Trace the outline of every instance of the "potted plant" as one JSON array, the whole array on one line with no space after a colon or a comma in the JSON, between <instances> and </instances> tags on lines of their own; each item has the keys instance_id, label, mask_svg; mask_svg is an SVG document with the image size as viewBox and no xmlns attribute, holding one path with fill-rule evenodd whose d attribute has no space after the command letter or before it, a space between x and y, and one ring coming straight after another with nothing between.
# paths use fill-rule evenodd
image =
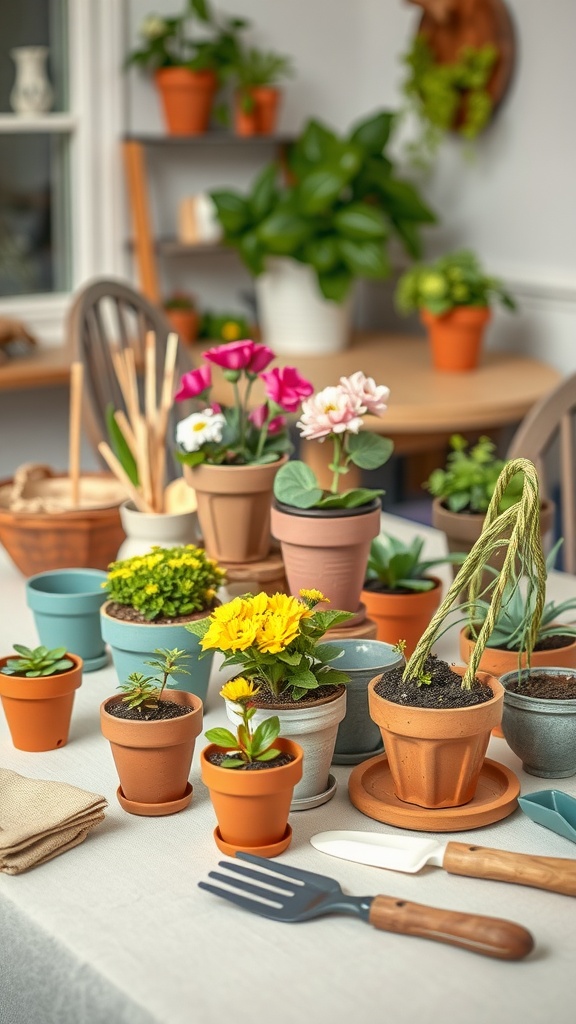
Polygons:
<instances>
[{"instance_id":1,"label":"potted plant","mask_svg":"<svg viewBox=\"0 0 576 1024\"><path fill-rule=\"evenodd\" d=\"M167 549L156 547L150 553L111 563L105 585L108 599L101 609L102 636L110 645L115 668L119 679L126 679L135 672L141 672L155 649L181 649L194 660L192 672L183 673L176 666L171 673L179 688L190 691L205 701L211 666L210 660L198 664L199 646L184 626L192 620L209 612L217 603L217 591L224 578L224 572L198 547L187 545Z\"/></svg>"},{"instance_id":2,"label":"potted plant","mask_svg":"<svg viewBox=\"0 0 576 1024\"><path fill-rule=\"evenodd\" d=\"M463 552L425 560L421 558L424 540L418 537L406 544L398 538L388 534L379 534L371 543L364 587L361 593L361 600L365 604L368 617L376 622L378 628L377 639L394 645L403 639L405 652L410 656L440 602L443 584L438 577L429 575L429 570L437 565L447 563L461 565L465 557Z\"/></svg>"},{"instance_id":3,"label":"potted plant","mask_svg":"<svg viewBox=\"0 0 576 1024\"><path fill-rule=\"evenodd\" d=\"M185 292L175 292L164 301L163 307L168 319L174 330L186 345L190 345L195 341L199 329L200 317L193 298Z\"/></svg>"},{"instance_id":4,"label":"potted plant","mask_svg":"<svg viewBox=\"0 0 576 1024\"><path fill-rule=\"evenodd\" d=\"M403 673L389 673L381 680L375 678L369 686L370 713L380 726L395 795L398 799L428 809L457 808L474 799L491 731L501 720L504 690L496 678L478 670L481 657L498 615L506 588L515 570L516 557L521 556L525 568L529 600L534 608L526 651L531 652L544 605L546 572L539 527L540 500L537 473L532 463L522 458L507 463L499 477L487 514L482 534L467 557L450 589L421 638ZM477 597L484 564L494 547L500 545L506 529L511 533L506 543L506 555L492 592L490 612L481 629L467 669L452 667L431 656L431 650L460 591L469 588L471 602ZM520 471L524 480L521 499L502 513L498 511L500 500L511 478Z\"/></svg>"},{"instance_id":5,"label":"potted plant","mask_svg":"<svg viewBox=\"0 0 576 1024\"><path fill-rule=\"evenodd\" d=\"M196 493L200 528L208 554L225 563L257 562L267 557L270 548L270 507L274 477L287 458L291 445L286 427L285 413L297 411L302 398L312 393L313 387L293 367L275 368L264 372L275 357L271 349L247 339L211 348L202 354L206 363L183 376L176 400L197 399L202 408L179 422L176 429L177 456L184 465L185 477ZM212 365L219 366L233 390L233 405L225 406L209 403L212 384ZM263 384L267 401L249 412L250 393L258 380Z\"/></svg>"},{"instance_id":6,"label":"potted plant","mask_svg":"<svg viewBox=\"0 0 576 1024\"><path fill-rule=\"evenodd\" d=\"M75 691L82 683L82 659L78 656L68 653L64 647L48 649L44 646L31 649L23 645L13 644L18 657L4 657L0 659L0 697L14 746L18 749L33 752L56 749L67 743Z\"/></svg>"},{"instance_id":7,"label":"potted plant","mask_svg":"<svg viewBox=\"0 0 576 1024\"><path fill-rule=\"evenodd\" d=\"M508 672L501 676L500 680L504 690L504 703L502 723L502 732L508 744L521 760L524 771L530 774L546 778L565 778L576 774L576 672L574 668L542 667L534 665L525 669Z\"/></svg>"},{"instance_id":8,"label":"potted plant","mask_svg":"<svg viewBox=\"0 0 576 1024\"><path fill-rule=\"evenodd\" d=\"M450 448L445 467L434 470L424 485L433 496L432 511L433 526L445 533L450 552L470 551L482 530L485 516L495 490L497 481L507 461L497 457L495 444L489 437L483 436L472 446L460 435L453 435L450 439ZM499 503L499 513L503 512L520 499L523 486L522 476L511 477ZM551 501L545 500L540 508L540 523L542 536L546 534L552 526L554 509ZM492 555L491 563L496 569L502 566L503 548ZM483 577L482 590L486 589L493 577L487 574Z\"/></svg>"},{"instance_id":9,"label":"potted plant","mask_svg":"<svg viewBox=\"0 0 576 1024\"><path fill-rule=\"evenodd\" d=\"M201 316L198 338L202 340L209 340L213 342L228 342L237 341L249 336L252 330L246 318L239 314L231 312L219 312L205 311Z\"/></svg>"},{"instance_id":10,"label":"potted plant","mask_svg":"<svg viewBox=\"0 0 576 1024\"><path fill-rule=\"evenodd\" d=\"M192 787L188 780L196 739L202 728L202 701L193 693L175 689L163 696L169 677L175 678L187 671L183 664L190 659L184 650L154 649L152 660L143 663L157 671L153 676L134 671L118 687L124 695L107 698L100 706L100 718L102 733L109 741L120 781L117 796L122 808L134 814L152 816L173 814L188 806L192 798Z\"/></svg>"},{"instance_id":11,"label":"potted plant","mask_svg":"<svg viewBox=\"0 0 576 1024\"><path fill-rule=\"evenodd\" d=\"M235 98L235 132L239 135L272 134L276 128L280 98L280 91L276 84L281 79L292 75L293 71L290 58L273 52L267 52L254 48L240 50L239 58L234 68L234 75L236 87Z\"/></svg>"},{"instance_id":12,"label":"potted plant","mask_svg":"<svg viewBox=\"0 0 576 1024\"><path fill-rule=\"evenodd\" d=\"M393 442L374 433L362 432L363 418L367 413L380 416L385 412L389 389L358 371L348 378L342 377L338 385L328 387L303 402L301 417L297 424L301 437L333 445L332 471L333 479L329 492L321 488L312 469L301 461L292 460L280 469L274 481L274 502L271 515L272 533L280 542L290 592L295 596L311 580L322 580L323 589L333 606L354 613L358 612L371 542L380 531L381 491L364 488L341 490L341 478L345 476L350 466L373 470L383 465L393 452Z\"/></svg>"},{"instance_id":13,"label":"potted plant","mask_svg":"<svg viewBox=\"0 0 576 1024\"><path fill-rule=\"evenodd\" d=\"M475 254L467 249L442 256L431 264L418 264L401 275L396 288L395 299L398 311L405 316L417 310L428 332L434 368L441 371L457 372L473 370L478 366L485 328L491 316L491 304L498 299L509 311L516 308L514 300L499 280L485 274Z\"/></svg>"},{"instance_id":14,"label":"potted plant","mask_svg":"<svg viewBox=\"0 0 576 1024\"><path fill-rule=\"evenodd\" d=\"M346 695L344 684L349 677L331 664L340 651L336 645L320 642L327 630L350 617L347 613L336 610L321 611L316 606L326 598L318 590L302 590L299 599L283 594L268 595L264 593L237 598L211 613L208 618L190 623L187 628L198 638L203 652L220 651L224 656L222 668L239 665L242 677L258 686L258 693L250 698L253 725L258 725L272 712L278 717L282 736L295 740L303 747L304 773L294 792L293 809L303 809L323 803L334 795L336 784L329 774L338 725L345 715ZM227 716L235 723L238 709L233 701L227 700Z\"/></svg>"},{"instance_id":15,"label":"potted plant","mask_svg":"<svg viewBox=\"0 0 576 1024\"><path fill-rule=\"evenodd\" d=\"M398 176L387 149L394 122L394 115L384 110L356 124L344 138L316 120L309 121L289 152L289 180L279 183L277 163L264 169L247 196L231 190L212 191L225 242L235 248L256 280L259 320L264 341L280 353L322 353L344 348L350 332L352 286L358 278L383 279L391 273L386 240L396 234L413 259L420 256L419 227L436 219L412 185Z\"/></svg>"},{"instance_id":16,"label":"potted plant","mask_svg":"<svg viewBox=\"0 0 576 1024\"><path fill-rule=\"evenodd\" d=\"M211 729L205 734L210 743L201 753L202 779L208 788L218 822L214 835L218 849L232 856L238 849L272 858L284 851L291 842L292 831L287 821L294 788L302 777L303 749L292 741L279 737L280 727L278 716L266 718L253 728L256 711L253 701L260 691L253 681L239 677L223 685L220 695L231 704L240 723L235 734L221 727Z\"/></svg>"},{"instance_id":17,"label":"potted plant","mask_svg":"<svg viewBox=\"0 0 576 1024\"><path fill-rule=\"evenodd\" d=\"M156 85L160 93L166 126L170 134L185 135L203 134L207 130L214 96L220 83L230 74L239 54L239 35L250 24L244 19L218 15L206 0L186 0L183 13L169 17L150 15L145 18L140 28L141 44L129 53L125 64L153 70ZM200 31L192 35L196 22Z\"/></svg>"}]
</instances>

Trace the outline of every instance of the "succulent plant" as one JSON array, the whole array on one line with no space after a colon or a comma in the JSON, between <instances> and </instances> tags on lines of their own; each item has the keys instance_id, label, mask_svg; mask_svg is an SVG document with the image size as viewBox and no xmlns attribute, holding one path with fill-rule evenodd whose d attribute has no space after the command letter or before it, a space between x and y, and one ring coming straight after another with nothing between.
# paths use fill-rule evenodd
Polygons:
<instances>
[{"instance_id":1,"label":"succulent plant","mask_svg":"<svg viewBox=\"0 0 576 1024\"><path fill-rule=\"evenodd\" d=\"M32 649L22 645L14 644L14 649L21 657L10 659L0 670L3 674L27 677L28 678L43 677L66 671L74 666L74 662L66 656L66 647L61 647L50 649L43 646Z\"/></svg>"}]
</instances>

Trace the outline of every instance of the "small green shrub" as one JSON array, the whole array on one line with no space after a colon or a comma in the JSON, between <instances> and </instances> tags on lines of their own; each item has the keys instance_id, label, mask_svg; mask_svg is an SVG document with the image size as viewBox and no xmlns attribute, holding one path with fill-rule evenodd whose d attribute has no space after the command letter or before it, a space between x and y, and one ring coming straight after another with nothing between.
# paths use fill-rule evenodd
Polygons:
<instances>
[{"instance_id":1,"label":"small green shrub","mask_svg":"<svg viewBox=\"0 0 576 1024\"><path fill-rule=\"evenodd\" d=\"M438 497L451 512L483 513L487 510L499 476L505 465L505 461L496 457L496 446L488 436L482 436L475 445L469 447L468 442L460 435L453 435L450 439L451 451L447 457L446 468L434 470L423 486L428 489L433 496ZM516 473L508 485L498 506L500 513L519 501L522 493L523 483L522 473Z\"/></svg>"},{"instance_id":2,"label":"small green shrub","mask_svg":"<svg viewBox=\"0 0 576 1024\"><path fill-rule=\"evenodd\" d=\"M400 276L395 293L395 301L398 311L404 315L424 309L438 316L444 315L457 307L487 307L497 300L510 310L516 309L515 302L498 279L485 274L476 255L467 249L442 256L431 264L418 264Z\"/></svg>"},{"instance_id":3,"label":"small green shrub","mask_svg":"<svg viewBox=\"0 0 576 1024\"><path fill-rule=\"evenodd\" d=\"M190 545L168 548L153 547L150 553L111 563L107 580L104 584L112 601L136 609L148 620L186 615L196 612L208 612L215 606L217 590L224 579L225 573L214 560L207 557L203 549Z\"/></svg>"}]
</instances>

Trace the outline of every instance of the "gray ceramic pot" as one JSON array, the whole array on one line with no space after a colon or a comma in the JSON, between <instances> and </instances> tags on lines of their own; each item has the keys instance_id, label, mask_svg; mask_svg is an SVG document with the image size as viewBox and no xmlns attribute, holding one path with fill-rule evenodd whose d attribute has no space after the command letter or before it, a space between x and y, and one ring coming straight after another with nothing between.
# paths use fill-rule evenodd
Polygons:
<instances>
[{"instance_id":1,"label":"gray ceramic pot","mask_svg":"<svg viewBox=\"0 0 576 1024\"><path fill-rule=\"evenodd\" d=\"M346 713L338 728L333 763L340 764L356 764L383 751L379 726L371 719L369 712L367 691L368 683L375 677L404 665L404 657L389 644L382 641L350 639L334 641L334 646L341 648L342 655L333 662L335 667L349 674L350 680L346 687L347 696Z\"/></svg>"},{"instance_id":2,"label":"gray ceramic pot","mask_svg":"<svg viewBox=\"0 0 576 1024\"><path fill-rule=\"evenodd\" d=\"M500 676L500 681L505 691L502 724L502 730L505 738L511 748L523 762L523 768L527 773L544 778L565 778L576 774L576 699L560 700L535 698L513 692L508 688L518 680L518 671L513 671ZM576 673L573 669L550 668L537 669L539 673L574 677ZM529 674L529 670L523 670L522 674L524 678Z\"/></svg>"}]
</instances>

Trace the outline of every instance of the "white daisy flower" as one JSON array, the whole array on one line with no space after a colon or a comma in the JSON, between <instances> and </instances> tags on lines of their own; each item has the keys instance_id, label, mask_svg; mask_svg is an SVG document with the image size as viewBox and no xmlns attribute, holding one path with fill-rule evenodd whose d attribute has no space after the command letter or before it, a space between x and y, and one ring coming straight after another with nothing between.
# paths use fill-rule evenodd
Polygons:
<instances>
[{"instance_id":1,"label":"white daisy flower","mask_svg":"<svg viewBox=\"0 0 576 1024\"><path fill-rule=\"evenodd\" d=\"M226 422L223 415L207 407L202 412L194 413L179 422L176 427L176 441L184 451L191 453L198 451L208 442L220 443Z\"/></svg>"}]
</instances>

